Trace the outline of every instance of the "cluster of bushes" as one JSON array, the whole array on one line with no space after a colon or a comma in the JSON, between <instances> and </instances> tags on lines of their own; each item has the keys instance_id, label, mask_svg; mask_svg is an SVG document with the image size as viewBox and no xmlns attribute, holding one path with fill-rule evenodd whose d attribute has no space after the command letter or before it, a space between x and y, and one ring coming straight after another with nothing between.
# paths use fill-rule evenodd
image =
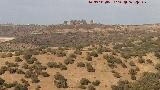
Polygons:
<instances>
[{"instance_id":1,"label":"cluster of bushes","mask_svg":"<svg viewBox=\"0 0 160 90\"><path fill-rule=\"evenodd\" d=\"M96 80L92 82L89 80L85 78L83 78L80 80L80 84L79 88L84 89L91 90L95 90L97 89L93 86L99 86L101 82L98 80Z\"/></svg>"},{"instance_id":2,"label":"cluster of bushes","mask_svg":"<svg viewBox=\"0 0 160 90\"><path fill-rule=\"evenodd\" d=\"M111 55L104 55L103 58L107 60L108 63L116 64L114 63L121 64L122 62L122 60Z\"/></svg>"},{"instance_id":3,"label":"cluster of bushes","mask_svg":"<svg viewBox=\"0 0 160 90\"><path fill-rule=\"evenodd\" d=\"M146 73L142 74L144 75L139 78L141 79L134 82L130 82L126 80L122 81L119 81L117 85L112 85L111 88L112 86L112 90L159 90L160 88L160 84L159 80L160 74L156 73L144 72Z\"/></svg>"},{"instance_id":4,"label":"cluster of bushes","mask_svg":"<svg viewBox=\"0 0 160 90\"><path fill-rule=\"evenodd\" d=\"M54 84L55 84L57 88L68 88L67 79L62 75L58 72L54 75Z\"/></svg>"},{"instance_id":5,"label":"cluster of bushes","mask_svg":"<svg viewBox=\"0 0 160 90\"><path fill-rule=\"evenodd\" d=\"M12 57L14 55L10 52L8 53L2 53L1 58Z\"/></svg>"},{"instance_id":6,"label":"cluster of bushes","mask_svg":"<svg viewBox=\"0 0 160 90\"><path fill-rule=\"evenodd\" d=\"M38 75L34 72L30 70L29 70L25 72L25 78L30 78L32 81L32 83L37 83L41 81L38 79Z\"/></svg>"},{"instance_id":7,"label":"cluster of bushes","mask_svg":"<svg viewBox=\"0 0 160 90\"><path fill-rule=\"evenodd\" d=\"M26 83L21 84L16 82L10 83L4 82L6 81L1 78L0 79L0 90L9 90L6 88L10 88L14 87L14 90L28 90L28 86L30 86ZM27 82L27 81L26 80L26 82Z\"/></svg>"},{"instance_id":8,"label":"cluster of bushes","mask_svg":"<svg viewBox=\"0 0 160 90\"><path fill-rule=\"evenodd\" d=\"M29 59L26 59L26 61L28 64L32 64L36 61L38 60L34 57L33 57Z\"/></svg>"},{"instance_id":9,"label":"cluster of bushes","mask_svg":"<svg viewBox=\"0 0 160 90\"><path fill-rule=\"evenodd\" d=\"M66 65L65 65L61 63L52 62L48 62L47 65L48 67L53 68L60 68L62 70L67 70L67 69Z\"/></svg>"},{"instance_id":10,"label":"cluster of bushes","mask_svg":"<svg viewBox=\"0 0 160 90\"><path fill-rule=\"evenodd\" d=\"M126 68L126 64L125 66L121 59L117 58L112 55L107 55L107 54L102 57L107 60L108 64L109 67L112 68L112 69L117 67L116 64L120 64L125 68Z\"/></svg>"}]
</instances>

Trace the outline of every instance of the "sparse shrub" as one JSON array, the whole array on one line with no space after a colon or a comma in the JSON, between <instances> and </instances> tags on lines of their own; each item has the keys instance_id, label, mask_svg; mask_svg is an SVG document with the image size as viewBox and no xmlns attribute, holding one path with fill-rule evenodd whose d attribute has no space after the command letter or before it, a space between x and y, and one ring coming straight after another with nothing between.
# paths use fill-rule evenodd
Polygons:
<instances>
[{"instance_id":1,"label":"sparse shrub","mask_svg":"<svg viewBox=\"0 0 160 90\"><path fill-rule=\"evenodd\" d=\"M93 85L89 85L87 89L88 90L96 90L96 89Z\"/></svg>"},{"instance_id":2,"label":"sparse shrub","mask_svg":"<svg viewBox=\"0 0 160 90\"><path fill-rule=\"evenodd\" d=\"M94 81L91 83L95 86L99 86L100 83L102 83L98 80Z\"/></svg>"},{"instance_id":3,"label":"sparse shrub","mask_svg":"<svg viewBox=\"0 0 160 90\"><path fill-rule=\"evenodd\" d=\"M90 56L98 57L98 55L96 51L92 51L90 54Z\"/></svg>"},{"instance_id":4,"label":"sparse shrub","mask_svg":"<svg viewBox=\"0 0 160 90\"><path fill-rule=\"evenodd\" d=\"M15 86L13 83L4 83L3 85L7 88L11 88Z\"/></svg>"},{"instance_id":5,"label":"sparse shrub","mask_svg":"<svg viewBox=\"0 0 160 90\"><path fill-rule=\"evenodd\" d=\"M118 78L122 77L120 75L120 73L113 71L112 72L114 77Z\"/></svg>"},{"instance_id":6,"label":"sparse shrub","mask_svg":"<svg viewBox=\"0 0 160 90\"><path fill-rule=\"evenodd\" d=\"M23 60L19 57L15 57L15 62L22 62Z\"/></svg>"},{"instance_id":7,"label":"sparse shrub","mask_svg":"<svg viewBox=\"0 0 160 90\"><path fill-rule=\"evenodd\" d=\"M135 69L130 69L129 72L131 75L136 75L137 73Z\"/></svg>"},{"instance_id":8,"label":"sparse shrub","mask_svg":"<svg viewBox=\"0 0 160 90\"><path fill-rule=\"evenodd\" d=\"M36 61L37 61L37 58L33 57L32 56L31 60Z\"/></svg>"},{"instance_id":9,"label":"sparse shrub","mask_svg":"<svg viewBox=\"0 0 160 90\"><path fill-rule=\"evenodd\" d=\"M6 57L7 56L8 57L12 57L14 55L11 53L7 53Z\"/></svg>"},{"instance_id":10,"label":"sparse shrub","mask_svg":"<svg viewBox=\"0 0 160 90\"><path fill-rule=\"evenodd\" d=\"M67 79L64 79L66 78L59 73L56 73L56 75L54 75L54 80L55 78L54 83L55 84L57 88L68 88L67 81Z\"/></svg>"},{"instance_id":11,"label":"sparse shrub","mask_svg":"<svg viewBox=\"0 0 160 90\"><path fill-rule=\"evenodd\" d=\"M132 58L131 57L131 55L126 53L121 53L122 57L126 59Z\"/></svg>"},{"instance_id":12,"label":"sparse shrub","mask_svg":"<svg viewBox=\"0 0 160 90\"><path fill-rule=\"evenodd\" d=\"M52 52L50 53L55 55L56 54L56 50L54 49L53 49L50 51Z\"/></svg>"},{"instance_id":13,"label":"sparse shrub","mask_svg":"<svg viewBox=\"0 0 160 90\"><path fill-rule=\"evenodd\" d=\"M86 86L82 85L81 85L77 88L86 89Z\"/></svg>"},{"instance_id":14,"label":"sparse shrub","mask_svg":"<svg viewBox=\"0 0 160 90\"><path fill-rule=\"evenodd\" d=\"M1 58L6 58L7 56L7 55L3 53L1 56Z\"/></svg>"},{"instance_id":15,"label":"sparse shrub","mask_svg":"<svg viewBox=\"0 0 160 90\"><path fill-rule=\"evenodd\" d=\"M40 90L41 86L39 85L37 85L35 89L36 90Z\"/></svg>"},{"instance_id":16,"label":"sparse shrub","mask_svg":"<svg viewBox=\"0 0 160 90\"><path fill-rule=\"evenodd\" d=\"M90 63L87 63L86 66L88 72L95 72L95 70Z\"/></svg>"},{"instance_id":17,"label":"sparse shrub","mask_svg":"<svg viewBox=\"0 0 160 90\"><path fill-rule=\"evenodd\" d=\"M134 80L136 80L136 75L131 75L131 79Z\"/></svg>"},{"instance_id":18,"label":"sparse shrub","mask_svg":"<svg viewBox=\"0 0 160 90\"><path fill-rule=\"evenodd\" d=\"M145 63L145 60L143 58L139 58L138 61L140 63Z\"/></svg>"},{"instance_id":19,"label":"sparse shrub","mask_svg":"<svg viewBox=\"0 0 160 90\"><path fill-rule=\"evenodd\" d=\"M56 54L58 57L62 57L66 56L66 53L64 51L60 50L59 49L56 53Z\"/></svg>"},{"instance_id":20,"label":"sparse shrub","mask_svg":"<svg viewBox=\"0 0 160 90\"><path fill-rule=\"evenodd\" d=\"M0 70L0 75L4 74L6 72L4 70Z\"/></svg>"},{"instance_id":21,"label":"sparse shrub","mask_svg":"<svg viewBox=\"0 0 160 90\"><path fill-rule=\"evenodd\" d=\"M49 77L50 76L47 72L43 72L41 73L43 77Z\"/></svg>"},{"instance_id":22,"label":"sparse shrub","mask_svg":"<svg viewBox=\"0 0 160 90\"><path fill-rule=\"evenodd\" d=\"M89 85L87 84L91 83L88 79L84 78L83 77L80 81L80 84L83 85Z\"/></svg>"},{"instance_id":23,"label":"sparse shrub","mask_svg":"<svg viewBox=\"0 0 160 90\"><path fill-rule=\"evenodd\" d=\"M92 61L92 57L89 55L87 55L86 60L88 61Z\"/></svg>"},{"instance_id":24,"label":"sparse shrub","mask_svg":"<svg viewBox=\"0 0 160 90\"><path fill-rule=\"evenodd\" d=\"M26 59L26 62L29 64L33 64L34 62L34 60L32 59Z\"/></svg>"},{"instance_id":25,"label":"sparse shrub","mask_svg":"<svg viewBox=\"0 0 160 90\"><path fill-rule=\"evenodd\" d=\"M21 82L25 84L25 86L28 86L26 87L30 86L29 82L27 80L23 79L21 79Z\"/></svg>"},{"instance_id":26,"label":"sparse shrub","mask_svg":"<svg viewBox=\"0 0 160 90\"><path fill-rule=\"evenodd\" d=\"M78 55L81 55L83 53L79 50L75 50L74 53Z\"/></svg>"},{"instance_id":27,"label":"sparse shrub","mask_svg":"<svg viewBox=\"0 0 160 90\"><path fill-rule=\"evenodd\" d=\"M160 50L158 50L155 52L155 56L158 58L160 58Z\"/></svg>"},{"instance_id":28,"label":"sparse shrub","mask_svg":"<svg viewBox=\"0 0 160 90\"><path fill-rule=\"evenodd\" d=\"M71 64L73 64L75 60L71 58L68 58L64 60L64 62L66 65Z\"/></svg>"},{"instance_id":29,"label":"sparse shrub","mask_svg":"<svg viewBox=\"0 0 160 90\"><path fill-rule=\"evenodd\" d=\"M85 67L85 64L82 62L78 62L77 65L77 67Z\"/></svg>"},{"instance_id":30,"label":"sparse shrub","mask_svg":"<svg viewBox=\"0 0 160 90\"><path fill-rule=\"evenodd\" d=\"M1 69L6 71L8 67L6 66L1 66Z\"/></svg>"},{"instance_id":31,"label":"sparse shrub","mask_svg":"<svg viewBox=\"0 0 160 90\"><path fill-rule=\"evenodd\" d=\"M20 66L16 63L11 63L7 61L4 63L9 67L18 67Z\"/></svg>"},{"instance_id":32,"label":"sparse shrub","mask_svg":"<svg viewBox=\"0 0 160 90\"><path fill-rule=\"evenodd\" d=\"M119 85L115 86L117 85L111 85L112 90L130 90L129 87L129 82L126 80L122 81L120 80L116 83Z\"/></svg>"},{"instance_id":33,"label":"sparse shrub","mask_svg":"<svg viewBox=\"0 0 160 90\"><path fill-rule=\"evenodd\" d=\"M126 64L125 63L121 63L121 65L123 68L127 68Z\"/></svg>"},{"instance_id":34,"label":"sparse shrub","mask_svg":"<svg viewBox=\"0 0 160 90\"><path fill-rule=\"evenodd\" d=\"M116 55L118 54L114 51L112 51L112 55Z\"/></svg>"},{"instance_id":35,"label":"sparse shrub","mask_svg":"<svg viewBox=\"0 0 160 90\"><path fill-rule=\"evenodd\" d=\"M25 86L21 84L17 84L14 89L15 90L28 90L27 86Z\"/></svg>"},{"instance_id":36,"label":"sparse shrub","mask_svg":"<svg viewBox=\"0 0 160 90\"><path fill-rule=\"evenodd\" d=\"M2 85L5 81L5 79L4 81L1 77L0 80L0 85Z\"/></svg>"},{"instance_id":37,"label":"sparse shrub","mask_svg":"<svg viewBox=\"0 0 160 90\"><path fill-rule=\"evenodd\" d=\"M17 74L25 74L25 72L24 71L20 69L16 69Z\"/></svg>"},{"instance_id":38,"label":"sparse shrub","mask_svg":"<svg viewBox=\"0 0 160 90\"><path fill-rule=\"evenodd\" d=\"M160 64L156 64L155 66L155 70L156 68L159 72L160 70Z\"/></svg>"},{"instance_id":39,"label":"sparse shrub","mask_svg":"<svg viewBox=\"0 0 160 90\"><path fill-rule=\"evenodd\" d=\"M52 68L57 66L57 63L55 62L48 62L47 65L48 67Z\"/></svg>"},{"instance_id":40,"label":"sparse shrub","mask_svg":"<svg viewBox=\"0 0 160 90\"><path fill-rule=\"evenodd\" d=\"M32 83L36 83L40 82L40 81L37 76L33 76L31 77Z\"/></svg>"},{"instance_id":41,"label":"sparse shrub","mask_svg":"<svg viewBox=\"0 0 160 90\"><path fill-rule=\"evenodd\" d=\"M53 50L51 48L47 48L46 50L47 52L51 52Z\"/></svg>"},{"instance_id":42,"label":"sparse shrub","mask_svg":"<svg viewBox=\"0 0 160 90\"><path fill-rule=\"evenodd\" d=\"M31 53L25 53L23 57L23 58L27 60L30 59L31 59L32 55Z\"/></svg>"},{"instance_id":43,"label":"sparse shrub","mask_svg":"<svg viewBox=\"0 0 160 90\"><path fill-rule=\"evenodd\" d=\"M129 66L136 66L134 62L132 61L128 63L131 65Z\"/></svg>"},{"instance_id":44,"label":"sparse shrub","mask_svg":"<svg viewBox=\"0 0 160 90\"><path fill-rule=\"evenodd\" d=\"M21 51L15 51L15 56L19 56L23 54L23 52Z\"/></svg>"},{"instance_id":45,"label":"sparse shrub","mask_svg":"<svg viewBox=\"0 0 160 90\"><path fill-rule=\"evenodd\" d=\"M29 68L29 65L27 63L23 63L22 68L27 69Z\"/></svg>"},{"instance_id":46,"label":"sparse shrub","mask_svg":"<svg viewBox=\"0 0 160 90\"><path fill-rule=\"evenodd\" d=\"M30 77L34 74L32 72L28 70L28 71L25 72L25 78L32 78Z\"/></svg>"},{"instance_id":47,"label":"sparse shrub","mask_svg":"<svg viewBox=\"0 0 160 90\"><path fill-rule=\"evenodd\" d=\"M110 63L108 63L108 66L112 69L116 68L118 67L114 64Z\"/></svg>"},{"instance_id":48,"label":"sparse shrub","mask_svg":"<svg viewBox=\"0 0 160 90\"><path fill-rule=\"evenodd\" d=\"M18 69L14 68L8 68L8 70L12 75L12 73L16 73L16 70Z\"/></svg>"},{"instance_id":49,"label":"sparse shrub","mask_svg":"<svg viewBox=\"0 0 160 90\"><path fill-rule=\"evenodd\" d=\"M147 60L146 59L147 63L152 64L153 63L152 60L148 59Z\"/></svg>"},{"instance_id":50,"label":"sparse shrub","mask_svg":"<svg viewBox=\"0 0 160 90\"><path fill-rule=\"evenodd\" d=\"M59 68L62 70L67 70L67 67L65 65L61 64L59 64Z\"/></svg>"},{"instance_id":51,"label":"sparse shrub","mask_svg":"<svg viewBox=\"0 0 160 90\"><path fill-rule=\"evenodd\" d=\"M76 59L76 55L72 53L72 54L69 55L69 58L73 58Z\"/></svg>"},{"instance_id":52,"label":"sparse shrub","mask_svg":"<svg viewBox=\"0 0 160 90\"><path fill-rule=\"evenodd\" d=\"M46 54L47 52L44 48L41 52L41 54Z\"/></svg>"}]
</instances>

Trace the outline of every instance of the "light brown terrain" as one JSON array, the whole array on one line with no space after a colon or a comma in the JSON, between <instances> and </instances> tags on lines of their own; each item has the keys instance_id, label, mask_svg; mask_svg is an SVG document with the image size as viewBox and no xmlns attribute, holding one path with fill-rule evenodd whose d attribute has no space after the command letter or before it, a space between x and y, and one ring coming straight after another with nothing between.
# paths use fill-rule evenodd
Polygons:
<instances>
[{"instance_id":1,"label":"light brown terrain","mask_svg":"<svg viewBox=\"0 0 160 90\"><path fill-rule=\"evenodd\" d=\"M6 37L0 37L0 79L0 90L84 90L148 90L160 90L160 28L160 24L157 25L146 25L138 26L134 25L122 26L124 25L118 26L93 25L83 28L76 26L58 26L34 26L38 29L34 31L28 31L26 35L21 35L24 31L20 32L21 34L18 33L20 26L17 26L17 30L13 32L9 30L6 34ZM62 76L59 81L63 81L59 84L56 83L56 77L58 71ZM91 82L83 84L81 81L82 77L87 79ZM26 30L32 30L33 27L24 26L20 28L23 30L25 27L30 28ZM99 83L95 86L93 82L97 80ZM28 81L28 84L22 82L22 79ZM23 74L18 73L18 69L22 70ZM26 68L24 67L24 63L29 66ZM81 62L80 66L77 65ZM11 35L14 33L16 35ZM20 61L15 61L20 59ZM38 79L40 81L35 81Z\"/></svg>"}]
</instances>

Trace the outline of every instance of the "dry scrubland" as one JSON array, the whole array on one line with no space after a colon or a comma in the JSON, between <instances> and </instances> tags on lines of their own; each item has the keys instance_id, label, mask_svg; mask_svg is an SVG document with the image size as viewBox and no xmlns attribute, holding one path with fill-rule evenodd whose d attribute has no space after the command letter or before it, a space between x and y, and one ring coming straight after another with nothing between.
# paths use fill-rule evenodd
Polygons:
<instances>
[{"instance_id":1,"label":"dry scrubland","mask_svg":"<svg viewBox=\"0 0 160 90\"><path fill-rule=\"evenodd\" d=\"M0 25L0 35L4 37L14 37L14 39L5 41L0 43L0 90L160 90L160 24L150 25L112 25L90 24L85 24L83 25L51 25L47 26L41 25Z\"/></svg>"}]
</instances>

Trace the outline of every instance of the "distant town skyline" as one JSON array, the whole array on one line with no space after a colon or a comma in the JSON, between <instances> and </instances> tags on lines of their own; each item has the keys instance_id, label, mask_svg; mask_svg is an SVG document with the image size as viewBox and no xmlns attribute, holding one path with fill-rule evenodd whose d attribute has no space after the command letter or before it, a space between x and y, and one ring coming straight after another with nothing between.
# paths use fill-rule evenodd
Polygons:
<instances>
[{"instance_id":1,"label":"distant town skyline","mask_svg":"<svg viewBox=\"0 0 160 90\"><path fill-rule=\"evenodd\" d=\"M64 22L62 21L79 20L84 19L88 21L93 20L97 22L97 23L108 24L145 24L160 23L160 1L158 0L144 0L148 3L144 4L134 5L109 4L111 5L99 4L90 4L89 5L88 0L0 0L0 13L1 11L0 19L0 23L4 23L23 24L59 24Z\"/></svg>"}]
</instances>

